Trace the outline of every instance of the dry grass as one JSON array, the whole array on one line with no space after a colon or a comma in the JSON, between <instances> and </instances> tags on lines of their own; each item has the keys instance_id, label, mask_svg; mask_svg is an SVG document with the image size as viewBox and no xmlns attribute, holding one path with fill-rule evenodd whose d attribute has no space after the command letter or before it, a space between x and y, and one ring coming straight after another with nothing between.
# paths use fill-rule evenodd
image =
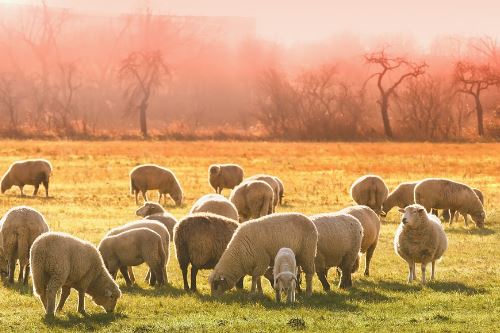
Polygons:
<instances>
[{"instance_id":1,"label":"dry grass","mask_svg":"<svg viewBox=\"0 0 500 333\"><path fill-rule=\"evenodd\" d=\"M348 292L335 290L327 294L321 291L319 281L315 281L315 295L310 299L299 298L298 304L292 308L276 305L272 301L272 291L266 283L266 299L250 300L245 292L231 292L218 301L210 298L206 279L208 271L199 275L200 295L185 294L182 288L182 278L174 255L168 267L172 286L156 290L141 283L138 287L126 288L122 279L118 280L124 292L115 315L105 315L90 300L86 302L91 316L85 319L76 313L76 295L72 294L64 312L54 321L44 322L42 308L29 289L18 286L0 285L0 331L78 331L95 330L133 332L190 330L199 331L287 331L301 328L303 323L308 330L406 331L439 330L462 331L495 331L499 314L500 294L500 270L495 264L500 255L500 216L498 212L500 188L500 144L306 143L198 142L30 142L2 141L0 145L0 169L4 170L15 160L42 156L52 161L54 168L50 199L19 197L17 188L0 196L1 212L15 205L25 204L35 207L44 213L52 230L64 231L97 243L108 229L134 219L135 206L128 187L128 172L134 166L141 163L157 163L171 168L178 175L186 195L184 208L166 207L177 217L182 217L198 197L211 191L207 181L207 166L215 162L233 162L243 165L247 175L263 172L279 175L285 183L285 205L279 211L297 211L309 214L337 210L351 203L348 193L349 185L360 175L371 173L383 176L391 189L400 182L432 176L452 178L482 189L486 199L487 227L485 231L464 227L462 222L446 228L451 245L443 261L438 264L438 281L425 287L405 284L406 270L404 262L393 253L392 238L399 216L394 210L383 225L379 246L375 252L371 278L364 278L359 273L354 276L354 288ZM337 279L331 271L329 279Z\"/></svg>"}]
</instances>

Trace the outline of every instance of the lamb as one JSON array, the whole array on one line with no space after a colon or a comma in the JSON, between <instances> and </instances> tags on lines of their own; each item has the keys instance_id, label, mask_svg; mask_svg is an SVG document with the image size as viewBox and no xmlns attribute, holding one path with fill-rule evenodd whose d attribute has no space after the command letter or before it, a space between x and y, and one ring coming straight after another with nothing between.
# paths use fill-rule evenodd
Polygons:
<instances>
[{"instance_id":1,"label":"lamb","mask_svg":"<svg viewBox=\"0 0 500 333\"><path fill-rule=\"evenodd\" d=\"M198 199L190 210L190 214L201 212L207 212L223 216L238 221L238 212L234 204L223 196L219 194L207 194Z\"/></svg>"},{"instance_id":2,"label":"lamb","mask_svg":"<svg viewBox=\"0 0 500 333\"><path fill-rule=\"evenodd\" d=\"M258 285L258 292L262 293L260 286L260 276L264 274L281 248L286 247L291 249L296 255L297 264L306 273L306 295L310 296L312 292L312 280L315 270L314 260L318 238L318 233L315 226L308 217L298 213L278 213L259 218L239 225L236 231L209 278L212 296L220 296L227 290L231 289L239 279L246 275L252 275L252 285L251 292L255 294Z\"/></svg>"},{"instance_id":3,"label":"lamb","mask_svg":"<svg viewBox=\"0 0 500 333\"><path fill-rule=\"evenodd\" d=\"M414 203L414 189L418 182L403 182L398 185L388 196L384 202L382 208L382 215L385 216L392 208L396 206L400 208L404 208Z\"/></svg>"},{"instance_id":4,"label":"lamb","mask_svg":"<svg viewBox=\"0 0 500 333\"><path fill-rule=\"evenodd\" d=\"M352 286L351 274L357 270L359 265L359 253L361 249L363 234L363 228L358 219L351 215L340 213L328 213L311 216L311 220L317 228L318 234L317 254L315 260L315 266L318 277L325 291L330 291L330 285L327 280L327 274L330 267L338 267L341 272L341 276L339 288L346 289Z\"/></svg>"},{"instance_id":5,"label":"lamb","mask_svg":"<svg viewBox=\"0 0 500 333\"><path fill-rule=\"evenodd\" d=\"M218 262L238 226L237 222L222 216L209 213L197 213L184 218L176 225L174 233L174 242L176 249L177 258L182 272L185 290L197 291L196 278L199 269L213 269ZM188 267L191 263L191 289L189 286L187 278ZM239 288L243 288L243 278L238 285Z\"/></svg>"},{"instance_id":6,"label":"lamb","mask_svg":"<svg viewBox=\"0 0 500 333\"><path fill-rule=\"evenodd\" d=\"M165 211L163 207L159 204L154 202L145 202L141 207L136 210L136 215L144 218L150 220L154 220L159 222L163 224L168 230L170 237L170 241L174 240L173 239L173 230L175 226L178 222L176 218L171 214Z\"/></svg>"},{"instance_id":7,"label":"lamb","mask_svg":"<svg viewBox=\"0 0 500 333\"><path fill-rule=\"evenodd\" d=\"M40 184L43 184L46 193L46 197L48 197L49 185L49 180L52 173L52 167L49 161L42 159L33 159L31 160L26 160L14 162L3 176L0 187L3 194L13 186L18 186L21 192L21 196L24 196L23 187L26 185L34 185L33 197L37 195Z\"/></svg>"},{"instance_id":8,"label":"lamb","mask_svg":"<svg viewBox=\"0 0 500 333\"><path fill-rule=\"evenodd\" d=\"M127 267L140 265L145 262L149 267L151 272L149 283L152 287L156 284L162 286L166 281L167 274L165 268L167 260L162 238L158 233L148 228L136 228L111 236L106 236L99 244L98 249L102 256L106 267L114 279L119 269L125 279L127 286L131 286L132 283L128 275Z\"/></svg>"},{"instance_id":9,"label":"lamb","mask_svg":"<svg viewBox=\"0 0 500 333\"><path fill-rule=\"evenodd\" d=\"M244 182L255 181L263 181L265 182L272 188L273 192L273 212L279 201L280 195L280 184L276 178L276 177L270 175L262 174L258 174L244 180Z\"/></svg>"},{"instance_id":10,"label":"lamb","mask_svg":"<svg viewBox=\"0 0 500 333\"><path fill-rule=\"evenodd\" d=\"M53 317L55 311L56 293L63 288L57 310L61 311L72 287L79 292L78 312L85 314L84 298L86 293L90 295L95 303L103 308L108 312L112 312L116 305L117 301L121 296L121 291L106 269L102 258L95 246L89 242L79 239L68 234L56 232L48 232L37 238L33 244L30 256L30 263L33 280L33 291L40 299L48 317Z\"/></svg>"},{"instance_id":11,"label":"lamb","mask_svg":"<svg viewBox=\"0 0 500 333\"><path fill-rule=\"evenodd\" d=\"M466 218L467 214L471 215L472 219L478 228L484 228L485 212L481 201L472 188L464 184L441 178L429 178L423 180L416 185L414 194L415 196L415 203L419 204L429 211L432 209L441 209L453 211L457 211Z\"/></svg>"},{"instance_id":12,"label":"lamb","mask_svg":"<svg viewBox=\"0 0 500 333\"><path fill-rule=\"evenodd\" d=\"M418 204L414 204L399 210L403 215L401 222L396 231L394 239L394 249L397 254L408 263L409 270L408 283L416 279L415 267L415 263L421 263L422 279L422 284L426 284L426 265L431 262L431 280L435 279L435 262L442 257L447 248L448 243L445 232L439 220L436 216L426 212L424 206Z\"/></svg>"},{"instance_id":13,"label":"lamb","mask_svg":"<svg viewBox=\"0 0 500 333\"><path fill-rule=\"evenodd\" d=\"M213 187L217 194L220 194L224 188L232 189L241 183L243 179L244 175L243 169L239 165L235 164L214 164L209 166L208 172L209 176L209 184Z\"/></svg>"},{"instance_id":14,"label":"lamb","mask_svg":"<svg viewBox=\"0 0 500 333\"><path fill-rule=\"evenodd\" d=\"M365 205L369 207L373 210L379 215L382 213L382 205L387 198L389 192L387 187L382 178L378 176L374 175L366 175L359 178L351 185L350 192L351 196L356 203L360 205Z\"/></svg>"},{"instance_id":15,"label":"lamb","mask_svg":"<svg viewBox=\"0 0 500 333\"><path fill-rule=\"evenodd\" d=\"M275 289L276 302L281 302L281 293L286 291L287 297L287 302L291 303L295 302L295 292L297 280L296 276L297 274L297 269L295 255L291 249L287 248L281 248L278 252L275 258L274 263L273 271L274 281L273 285Z\"/></svg>"},{"instance_id":16,"label":"lamb","mask_svg":"<svg viewBox=\"0 0 500 333\"><path fill-rule=\"evenodd\" d=\"M171 238L169 234L168 230L162 223L152 220L137 220L139 221L130 222L122 226L111 229L104 237L114 236L130 230L142 228L146 228L151 230L157 233L161 238L166 258L165 263L165 267L168 263L169 259L169 241ZM131 267L129 267L128 272L128 276L130 280L130 284L135 282L135 277L133 271ZM155 281L156 279L154 271L149 271L146 277L147 280L151 280ZM164 272L164 277L165 283L168 283L168 278L166 272Z\"/></svg>"},{"instance_id":17,"label":"lamb","mask_svg":"<svg viewBox=\"0 0 500 333\"><path fill-rule=\"evenodd\" d=\"M277 183L278 183L279 191L278 195L279 199L279 204L282 205L283 205L284 191L284 185L281 179L275 176L274 178Z\"/></svg>"},{"instance_id":18,"label":"lamb","mask_svg":"<svg viewBox=\"0 0 500 333\"><path fill-rule=\"evenodd\" d=\"M1 231L4 255L8 263L8 279L9 283L14 283L14 273L16 265L16 261L19 260L19 274L18 281L27 284L29 275L29 259L30 249L33 243L38 236L49 231L49 228L42 214L30 207L24 206L18 206L10 209L5 215L0 223L2 226Z\"/></svg>"},{"instance_id":19,"label":"lamb","mask_svg":"<svg viewBox=\"0 0 500 333\"><path fill-rule=\"evenodd\" d=\"M452 224L454 217L458 222L458 214L454 211L444 210L442 213L444 220L449 221L450 225ZM483 194L479 189L475 188L473 188L474 193L475 192L484 208L484 198ZM465 225L468 226L467 216L464 216Z\"/></svg>"},{"instance_id":20,"label":"lamb","mask_svg":"<svg viewBox=\"0 0 500 333\"><path fill-rule=\"evenodd\" d=\"M273 202L274 198L273 189L265 181L249 181L241 184L234 188L231 193L229 199L235 206L237 209L240 221L243 222L248 220L251 218L258 218L273 212Z\"/></svg>"},{"instance_id":21,"label":"lamb","mask_svg":"<svg viewBox=\"0 0 500 333\"><path fill-rule=\"evenodd\" d=\"M138 204L138 193L141 192L144 201L148 201L146 193L149 190L158 190L159 194L159 198L158 202L160 203L163 195L164 199L164 204L166 204L166 196L168 193L178 207L182 204L183 196L183 191L177 178L171 170L152 164L144 164L133 168L130 174L130 181L131 193L135 195L136 204Z\"/></svg>"},{"instance_id":22,"label":"lamb","mask_svg":"<svg viewBox=\"0 0 500 333\"><path fill-rule=\"evenodd\" d=\"M361 224L363 228L363 235L360 252L366 254L365 261L365 268L364 275L369 276L369 272L371 259L378 242L380 229L380 220L378 216L372 209L367 206L361 205L351 206L339 211L339 213L348 214L353 216L358 219Z\"/></svg>"}]
</instances>

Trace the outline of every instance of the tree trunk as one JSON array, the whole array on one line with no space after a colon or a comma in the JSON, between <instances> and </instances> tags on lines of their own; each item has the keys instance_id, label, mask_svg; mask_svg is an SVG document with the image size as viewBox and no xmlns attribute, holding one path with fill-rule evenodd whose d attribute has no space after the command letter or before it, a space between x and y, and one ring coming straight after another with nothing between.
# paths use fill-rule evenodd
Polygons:
<instances>
[{"instance_id":1,"label":"tree trunk","mask_svg":"<svg viewBox=\"0 0 500 333\"><path fill-rule=\"evenodd\" d=\"M392 131L388 114L388 108L389 106L388 101L388 97L386 96L382 96L382 101L380 102L382 119L383 119L384 130L385 134L389 139L393 139L393 135Z\"/></svg>"},{"instance_id":2,"label":"tree trunk","mask_svg":"<svg viewBox=\"0 0 500 333\"><path fill-rule=\"evenodd\" d=\"M479 95L476 95L475 98L476 109L477 121L478 135L480 136L484 136L483 117L483 110Z\"/></svg>"},{"instance_id":3,"label":"tree trunk","mask_svg":"<svg viewBox=\"0 0 500 333\"><path fill-rule=\"evenodd\" d=\"M147 119L146 115L147 107L147 102L144 101L140 104L139 109L140 127L143 138L148 138Z\"/></svg>"}]
</instances>

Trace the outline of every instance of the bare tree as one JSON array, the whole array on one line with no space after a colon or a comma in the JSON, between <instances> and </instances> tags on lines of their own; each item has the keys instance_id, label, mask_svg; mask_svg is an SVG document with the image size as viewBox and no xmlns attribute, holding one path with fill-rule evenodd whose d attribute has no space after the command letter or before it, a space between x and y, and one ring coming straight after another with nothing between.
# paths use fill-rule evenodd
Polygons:
<instances>
[{"instance_id":1,"label":"bare tree","mask_svg":"<svg viewBox=\"0 0 500 333\"><path fill-rule=\"evenodd\" d=\"M67 135L74 134L75 129L72 120L75 113L75 107L74 103L75 95L80 85L76 79L77 68L75 63L59 63L59 81L56 92L53 94L51 102L51 109L54 115L54 119L57 130L62 131Z\"/></svg>"},{"instance_id":2,"label":"bare tree","mask_svg":"<svg viewBox=\"0 0 500 333\"><path fill-rule=\"evenodd\" d=\"M483 107L481 101L481 93L485 90L492 86L500 86L500 73L493 68L490 64L476 64L469 61L460 61L455 64L454 76L454 80L457 85L457 92L470 95L474 98L477 121L478 136L484 136L483 111Z\"/></svg>"},{"instance_id":3,"label":"bare tree","mask_svg":"<svg viewBox=\"0 0 500 333\"><path fill-rule=\"evenodd\" d=\"M145 139L148 137L147 117L147 111L151 95L162 86L166 78L170 75L170 71L163 58L161 51L157 50L152 51L132 52L122 61L119 72L121 79L127 82L128 86L124 93L127 100L127 105L126 114L138 112L141 133Z\"/></svg>"},{"instance_id":4,"label":"bare tree","mask_svg":"<svg viewBox=\"0 0 500 333\"><path fill-rule=\"evenodd\" d=\"M377 86L380 93L380 98L378 101L379 104L383 122L385 135L389 138L393 138L393 132L391 126L388 112L389 106L389 101L398 86L406 79L412 77L417 77L425 73L427 65L425 62L419 63L412 62L403 57L389 57L383 49L382 51L366 54L365 59L368 64L375 64L381 69L370 76L367 81L374 77L377 77ZM390 77L393 72L399 73L396 79L391 80ZM387 85L383 81L393 81Z\"/></svg>"},{"instance_id":5,"label":"bare tree","mask_svg":"<svg viewBox=\"0 0 500 333\"><path fill-rule=\"evenodd\" d=\"M16 133L18 130L18 111L20 99L19 93L16 87L16 77L9 73L0 73L0 114L5 114L9 124L9 131Z\"/></svg>"}]
</instances>

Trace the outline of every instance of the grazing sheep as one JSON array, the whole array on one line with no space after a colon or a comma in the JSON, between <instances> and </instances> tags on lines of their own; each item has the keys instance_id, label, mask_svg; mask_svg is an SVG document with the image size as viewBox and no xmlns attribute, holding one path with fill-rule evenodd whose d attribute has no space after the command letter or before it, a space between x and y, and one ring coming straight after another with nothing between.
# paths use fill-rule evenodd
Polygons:
<instances>
[{"instance_id":1,"label":"grazing sheep","mask_svg":"<svg viewBox=\"0 0 500 333\"><path fill-rule=\"evenodd\" d=\"M274 178L278 184L279 188L279 192L278 194L279 200L279 204L281 205L283 204L284 192L284 185L280 178L279 178L275 176Z\"/></svg>"},{"instance_id":2,"label":"grazing sheep","mask_svg":"<svg viewBox=\"0 0 500 333\"><path fill-rule=\"evenodd\" d=\"M446 210L445 209L442 213L444 220L449 221L450 224L452 224L454 218L458 221L459 214L454 210L452 211ZM484 208L484 198L483 194L479 189L475 188L473 188L474 193L475 192ZM465 225L468 226L468 223L467 216L464 216Z\"/></svg>"},{"instance_id":3,"label":"grazing sheep","mask_svg":"<svg viewBox=\"0 0 500 333\"><path fill-rule=\"evenodd\" d=\"M145 202L141 207L136 210L136 215L144 218L150 220L154 220L159 222L163 224L168 230L170 237L170 241L174 240L173 239L173 230L178 221L173 215L165 211L162 206L158 203L152 202Z\"/></svg>"},{"instance_id":4,"label":"grazing sheep","mask_svg":"<svg viewBox=\"0 0 500 333\"><path fill-rule=\"evenodd\" d=\"M440 259L447 248L447 238L444 230L438 218L434 215L427 213L424 207L418 204L414 204L399 210L403 215L401 222L396 231L394 239L394 248L396 253L408 263L409 269L408 283L416 279L415 267L415 263L421 263L422 279L422 284L426 283L425 273L427 264L431 262L431 280L435 279L435 264L436 260Z\"/></svg>"},{"instance_id":5,"label":"grazing sheep","mask_svg":"<svg viewBox=\"0 0 500 333\"><path fill-rule=\"evenodd\" d=\"M232 190L229 200L234 204L237 209L240 221L244 222L252 218L256 218L270 214L273 212L273 203L274 197L273 190L265 181L248 181L239 185Z\"/></svg>"},{"instance_id":6,"label":"grazing sheep","mask_svg":"<svg viewBox=\"0 0 500 333\"><path fill-rule=\"evenodd\" d=\"M208 172L209 176L209 184L213 187L217 194L220 194L224 188L232 189L241 183L243 179L244 175L243 169L239 165L233 164L214 164L209 166Z\"/></svg>"},{"instance_id":7,"label":"grazing sheep","mask_svg":"<svg viewBox=\"0 0 500 333\"><path fill-rule=\"evenodd\" d=\"M273 192L273 213L275 212L274 210L277 205L279 201L280 195L280 183L274 176L263 174L259 174L252 176L244 180L244 182L255 181L263 181L265 182L272 188Z\"/></svg>"},{"instance_id":8,"label":"grazing sheep","mask_svg":"<svg viewBox=\"0 0 500 333\"><path fill-rule=\"evenodd\" d=\"M158 190L159 194L159 204L161 201L161 197L164 196L164 204L166 204L166 196L168 193L178 207L182 204L183 196L183 191L177 178L171 170L152 164L143 164L145 165L140 165L132 169L130 173L130 179L131 193L135 195L136 204L138 204L138 193L141 192L144 201L148 201L146 193L149 190Z\"/></svg>"},{"instance_id":9,"label":"grazing sheep","mask_svg":"<svg viewBox=\"0 0 500 333\"><path fill-rule=\"evenodd\" d=\"M418 182L403 182L398 185L387 197L382 206L382 215L385 216L392 208L396 206L400 208L404 208L414 203L414 189Z\"/></svg>"},{"instance_id":10,"label":"grazing sheep","mask_svg":"<svg viewBox=\"0 0 500 333\"><path fill-rule=\"evenodd\" d=\"M14 162L4 175L1 181L1 192L4 193L13 186L19 186L22 196L24 196L23 187L26 185L34 185L34 189L33 196L36 196L41 183L45 187L46 197L48 197L49 181L52 171L52 167L49 161L42 159L35 159L31 160L26 160Z\"/></svg>"},{"instance_id":11,"label":"grazing sheep","mask_svg":"<svg viewBox=\"0 0 500 333\"><path fill-rule=\"evenodd\" d=\"M30 257L30 263L33 280L33 291L40 299L45 309L47 316L54 316L56 297L57 292L62 288L59 304L56 310L61 311L72 287L79 292L78 312L85 314L85 306L84 301L86 293L90 295L96 304L103 307L108 312L112 312L121 294L120 290L106 269L102 258L95 246L89 242L84 241L65 233L48 232L37 238L33 244Z\"/></svg>"},{"instance_id":12,"label":"grazing sheep","mask_svg":"<svg viewBox=\"0 0 500 333\"><path fill-rule=\"evenodd\" d=\"M341 277L339 287L345 289L352 286L351 274L357 270L359 265L359 256L363 235L363 228L358 219L351 215L340 213L328 213L311 216L311 220L317 228L318 234L317 254L315 260L315 266L318 277L325 291L330 291L330 285L327 280L327 275L329 268L336 267L340 269L341 273Z\"/></svg>"},{"instance_id":13,"label":"grazing sheep","mask_svg":"<svg viewBox=\"0 0 500 333\"><path fill-rule=\"evenodd\" d=\"M197 213L186 217L179 221L175 228L174 237L177 258L182 272L185 290L196 291L196 277L199 269L211 269L215 267L227 246L238 226L237 222L222 216L209 213ZM189 286L187 277L188 267L191 263L191 289ZM238 286L242 287L243 279Z\"/></svg>"},{"instance_id":14,"label":"grazing sheep","mask_svg":"<svg viewBox=\"0 0 500 333\"><path fill-rule=\"evenodd\" d=\"M14 273L17 259L19 262L19 282L23 281L25 285L28 283L29 271L29 257L30 249L33 243L38 236L49 231L49 228L42 214L32 208L25 206L18 206L10 209L5 215L0 223L2 226L1 231L4 255L8 263L8 269L9 283L14 283Z\"/></svg>"},{"instance_id":15,"label":"grazing sheep","mask_svg":"<svg viewBox=\"0 0 500 333\"><path fill-rule=\"evenodd\" d=\"M483 206L479 198L472 188L464 184L441 178L429 178L423 180L416 185L414 194L415 196L415 203L422 205L429 212L433 209L442 209L446 210L457 211L466 218L467 214L471 216L477 227L484 228L485 212Z\"/></svg>"},{"instance_id":16,"label":"grazing sheep","mask_svg":"<svg viewBox=\"0 0 500 333\"><path fill-rule=\"evenodd\" d=\"M169 234L168 230L162 223L152 220L137 220L139 221L130 222L122 226L117 227L110 230L104 237L114 236L130 230L142 228L146 228L151 230L157 233L161 238L166 258L165 265L167 265L169 260L169 242L171 238ZM135 283L135 277L131 266L128 269L128 276L130 279L131 283ZM155 271L149 271L145 279L155 279ZM165 283L168 283L168 278L166 272L164 274Z\"/></svg>"},{"instance_id":17,"label":"grazing sheep","mask_svg":"<svg viewBox=\"0 0 500 333\"><path fill-rule=\"evenodd\" d=\"M309 297L312 293L312 280L315 270L314 257L315 259L318 234L316 228L309 218L299 213L281 213L266 216L241 224L236 231L210 276L209 280L212 296L220 296L227 290L231 289L239 279L246 275L252 275L252 293L256 293L256 287L260 287L260 276L264 274L281 248L288 247L295 253L298 267L299 265L306 274L306 293ZM261 288L257 289L261 293Z\"/></svg>"},{"instance_id":18,"label":"grazing sheep","mask_svg":"<svg viewBox=\"0 0 500 333\"><path fill-rule=\"evenodd\" d=\"M198 199L194 204L190 211L190 214L202 212L206 212L224 216L231 219L238 221L238 212L234 204L223 196L219 194L207 194Z\"/></svg>"},{"instance_id":19,"label":"grazing sheep","mask_svg":"<svg viewBox=\"0 0 500 333\"><path fill-rule=\"evenodd\" d=\"M151 272L149 283L152 287L157 283L161 285L168 281L165 267L167 262L167 258L165 252L162 237L154 231L148 228L133 229L111 236L106 236L99 244L98 249L102 256L106 267L114 279L119 269L125 279L127 286L131 286L132 283L128 275L127 267L136 266L140 265L145 262L149 267Z\"/></svg>"},{"instance_id":20,"label":"grazing sheep","mask_svg":"<svg viewBox=\"0 0 500 333\"><path fill-rule=\"evenodd\" d=\"M366 254L365 263L365 268L364 275L369 277L369 271L371 259L378 242L380 229L380 220L378 216L372 209L367 206L361 205L349 207L339 211L339 213L348 214L353 216L358 219L361 224L363 228L363 235L360 252Z\"/></svg>"},{"instance_id":21,"label":"grazing sheep","mask_svg":"<svg viewBox=\"0 0 500 333\"><path fill-rule=\"evenodd\" d=\"M287 294L287 302L291 303L295 302L295 292L297 280L297 269L295 255L291 249L287 248L281 248L278 252L274 260L273 272L276 301L279 302L281 301L281 293L284 292Z\"/></svg>"},{"instance_id":22,"label":"grazing sheep","mask_svg":"<svg viewBox=\"0 0 500 333\"><path fill-rule=\"evenodd\" d=\"M351 196L356 203L360 205L366 205L376 212L379 216L382 212L382 205L387 198L389 192L387 187L382 178L378 176L374 175L366 175L359 178L351 185L350 192Z\"/></svg>"}]
</instances>

